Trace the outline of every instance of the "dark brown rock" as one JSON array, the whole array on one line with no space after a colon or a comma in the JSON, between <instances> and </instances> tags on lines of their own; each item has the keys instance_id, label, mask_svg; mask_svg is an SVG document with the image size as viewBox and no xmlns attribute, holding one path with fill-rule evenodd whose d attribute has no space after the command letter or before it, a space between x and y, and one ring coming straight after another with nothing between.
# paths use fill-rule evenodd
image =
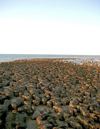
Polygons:
<instances>
[{"instance_id":1,"label":"dark brown rock","mask_svg":"<svg viewBox=\"0 0 100 129\"><path fill-rule=\"evenodd\" d=\"M48 107L52 107L53 106L53 102L54 101L51 100L47 101L47 105Z\"/></svg>"},{"instance_id":2,"label":"dark brown rock","mask_svg":"<svg viewBox=\"0 0 100 129\"><path fill-rule=\"evenodd\" d=\"M5 94L7 97L12 98L14 96L13 92L9 91L8 90Z\"/></svg>"},{"instance_id":3,"label":"dark brown rock","mask_svg":"<svg viewBox=\"0 0 100 129\"><path fill-rule=\"evenodd\" d=\"M49 99L46 98L42 98L42 102L45 106L47 104L47 100Z\"/></svg>"},{"instance_id":4,"label":"dark brown rock","mask_svg":"<svg viewBox=\"0 0 100 129\"><path fill-rule=\"evenodd\" d=\"M33 105L38 106L40 103L40 99L36 98L38 99L33 100Z\"/></svg>"},{"instance_id":5,"label":"dark brown rock","mask_svg":"<svg viewBox=\"0 0 100 129\"><path fill-rule=\"evenodd\" d=\"M77 118L80 124L81 123L82 124L84 128L88 129L89 128L89 124L87 120L79 116L77 116Z\"/></svg>"},{"instance_id":6,"label":"dark brown rock","mask_svg":"<svg viewBox=\"0 0 100 129\"><path fill-rule=\"evenodd\" d=\"M19 106L23 104L24 103L24 99L19 97L19 98L16 99L16 101L11 103L12 108L15 109Z\"/></svg>"},{"instance_id":7,"label":"dark brown rock","mask_svg":"<svg viewBox=\"0 0 100 129\"><path fill-rule=\"evenodd\" d=\"M57 112L63 112L64 110L59 106L53 106L54 111Z\"/></svg>"},{"instance_id":8,"label":"dark brown rock","mask_svg":"<svg viewBox=\"0 0 100 129\"><path fill-rule=\"evenodd\" d=\"M75 121L70 121L69 123L72 128L75 129L83 129L81 125Z\"/></svg>"},{"instance_id":9,"label":"dark brown rock","mask_svg":"<svg viewBox=\"0 0 100 129\"><path fill-rule=\"evenodd\" d=\"M61 99L61 104L64 105L65 105L69 104L69 102L68 98L65 98Z\"/></svg>"},{"instance_id":10,"label":"dark brown rock","mask_svg":"<svg viewBox=\"0 0 100 129\"><path fill-rule=\"evenodd\" d=\"M37 109L35 112L34 110L33 116L32 114L31 119L35 120L40 114L40 113Z\"/></svg>"},{"instance_id":11,"label":"dark brown rock","mask_svg":"<svg viewBox=\"0 0 100 129\"><path fill-rule=\"evenodd\" d=\"M21 124L17 119L17 114L27 113L28 118L34 114L36 110L39 110L40 114L36 119L40 116L40 124L36 127L41 128L77 128L81 128L80 125L84 128L99 128L100 118L100 90L99 86L100 86L99 80L100 66L94 63L92 65L88 64L91 62L86 63L86 62L80 65L76 63L70 62L68 58L65 64L65 59L33 59L31 60L20 60L12 62L0 63L0 121L0 128L7 128L8 123L8 127L15 128L27 128L25 124L27 123L26 121ZM62 126L57 126L55 120L51 116L54 114L57 118L57 123L60 119ZM11 119L10 118L11 112L14 119ZM48 112L51 106L52 113ZM11 122L11 123L7 121L8 117ZM45 109L42 110L44 104ZM23 101L20 100L23 99ZM41 111L40 109L41 106Z\"/></svg>"},{"instance_id":12,"label":"dark brown rock","mask_svg":"<svg viewBox=\"0 0 100 129\"><path fill-rule=\"evenodd\" d=\"M16 116L15 121L14 121L11 123L12 127L21 128L26 128L26 120L27 114L25 113L19 114L19 112Z\"/></svg>"},{"instance_id":13,"label":"dark brown rock","mask_svg":"<svg viewBox=\"0 0 100 129\"><path fill-rule=\"evenodd\" d=\"M6 129L8 129L12 128L11 125L12 121L14 121L14 117L12 113L10 112L8 112L6 118L6 125L5 123Z\"/></svg>"},{"instance_id":14,"label":"dark brown rock","mask_svg":"<svg viewBox=\"0 0 100 129\"><path fill-rule=\"evenodd\" d=\"M57 126L56 119L54 116L49 115L45 114L40 114L42 115L38 116L36 120L37 120L37 128L42 129L43 128L47 129L48 128L52 129L53 127Z\"/></svg>"}]
</instances>

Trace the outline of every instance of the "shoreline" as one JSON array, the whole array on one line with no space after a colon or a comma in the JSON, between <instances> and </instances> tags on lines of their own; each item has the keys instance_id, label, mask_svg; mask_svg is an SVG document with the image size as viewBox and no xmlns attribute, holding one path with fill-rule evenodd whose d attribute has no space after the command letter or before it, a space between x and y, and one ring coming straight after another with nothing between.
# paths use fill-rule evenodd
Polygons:
<instances>
[{"instance_id":1,"label":"shoreline","mask_svg":"<svg viewBox=\"0 0 100 129\"><path fill-rule=\"evenodd\" d=\"M16 60L31 59L39 59L39 58L43 59L44 57L44 59L49 58L47 59L57 58L61 58L59 59L64 58L74 58L89 59L89 58L96 59L100 59L100 55L55 55L57 54L53 55L49 54L48 55L44 54L0 54L0 62L8 62Z\"/></svg>"},{"instance_id":2,"label":"shoreline","mask_svg":"<svg viewBox=\"0 0 100 129\"><path fill-rule=\"evenodd\" d=\"M100 66L100 58L88 58L90 57L86 58L84 57L80 58L74 57L76 58L73 57L71 58L39 58L27 59L23 59L10 61L4 62L0 62L0 64L4 63L15 62L30 61L34 61L41 60L39 61L44 60L42 61L47 60L51 60L58 61L66 63L66 62L70 62L75 63L81 65L85 63L86 64L93 65L94 64L98 64L96 65Z\"/></svg>"},{"instance_id":3,"label":"shoreline","mask_svg":"<svg viewBox=\"0 0 100 129\"><path fill-rule=\"evenodd\" d=\"M67 60L64 58L54 59L40 59L18 60L10 62L4 62L0 63L0 118L1 116L0 124L0 128L11 129L16 128L33 129L31 128L38 129L49 128L54 129L63 128L99 128L100 126L100 83L99 79L100 75L100 66L94 62L91 67L90 62L85 62L81 65L77 63L71 63L75 61L81 60L73 58L67 58ZM68 60L73 60L71 62Z\"/></svg>"}]
</instances>

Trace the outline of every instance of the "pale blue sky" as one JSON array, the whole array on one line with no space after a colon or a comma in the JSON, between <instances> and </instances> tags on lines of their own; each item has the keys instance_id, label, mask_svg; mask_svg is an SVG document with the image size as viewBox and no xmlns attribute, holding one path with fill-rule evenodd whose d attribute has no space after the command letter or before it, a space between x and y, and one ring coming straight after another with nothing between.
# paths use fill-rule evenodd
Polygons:
<instances>
[{"instance_id":1,"label":"pale blue sky","mask_svg":"<svg viewBox=\"0 0 100 129\"><path fill-rule=\"evenodd\" d=\"M0 48L0 53L20 53L41 54L85 54L100 55L99 47L100 41L100 35L99 37L100 31L100 0L15 0L0 0L0 33L1 37L0 39L0 43L2 46L2 48ZM4 47L7 46L7 49Z\"/></svg>"}]
</instances>

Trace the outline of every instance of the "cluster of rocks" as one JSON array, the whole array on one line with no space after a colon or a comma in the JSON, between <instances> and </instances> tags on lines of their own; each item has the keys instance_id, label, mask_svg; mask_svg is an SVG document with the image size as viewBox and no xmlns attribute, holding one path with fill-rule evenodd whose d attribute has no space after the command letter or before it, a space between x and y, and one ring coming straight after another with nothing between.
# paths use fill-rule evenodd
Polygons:
<instances>
[{"instance_id":1,"label":"cluster of rocks","mask_svg":"<svg viewBox=\"0 0 100 129\"><path fill-rule=\"evenodd\" d=\"M21 129L19 128L27 129L27 118L30 117L30 120L37 121L36 127L31 127L29 128L48 129L65 129L69 128L82 129L87 128L96 129L100 128L100 68L97 64L90 66L86 64L80 65L75 63L67 62L65 63L55 59L36 59L32 60L26 60L10 62L0 64L0 128L13 129Z\"/></svg>"}]
</instances>

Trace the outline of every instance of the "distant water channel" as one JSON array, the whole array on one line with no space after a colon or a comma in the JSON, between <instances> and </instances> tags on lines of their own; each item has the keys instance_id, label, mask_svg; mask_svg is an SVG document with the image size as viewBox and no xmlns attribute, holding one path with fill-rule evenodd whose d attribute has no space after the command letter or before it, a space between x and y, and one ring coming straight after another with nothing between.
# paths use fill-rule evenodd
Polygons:
<instances>
[{"instance_id":1,"label":"distant water channel","mask_svg":"<svg viewBox=\"0 0 100 129\"><path fill-rule=\"evenodd\" d=\"M96 59L94 60L100 59L100 55L96 56L82 55L49 55L35 54L0 54L0 62L8 62L17 60L28 59L44 58L87 58L85 59L90 58Z\"/></svg>"}]
</instances>

